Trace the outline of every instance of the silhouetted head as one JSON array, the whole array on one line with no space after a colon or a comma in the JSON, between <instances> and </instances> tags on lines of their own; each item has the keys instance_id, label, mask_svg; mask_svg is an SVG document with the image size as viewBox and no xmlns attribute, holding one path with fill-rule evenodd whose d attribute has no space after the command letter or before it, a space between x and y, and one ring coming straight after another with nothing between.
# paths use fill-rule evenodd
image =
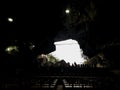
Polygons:
<instances>
[{"instance_id":1,"label":"silhouetted head","mask_svg":"<svg viewBox=\"0 0 120 90\"><path fill-rule=\"evenodd\" d=\"M65 87L62 79L58 79L57 84L56 82L55 90L65 90Z\"/></svg>"}]
</instances>

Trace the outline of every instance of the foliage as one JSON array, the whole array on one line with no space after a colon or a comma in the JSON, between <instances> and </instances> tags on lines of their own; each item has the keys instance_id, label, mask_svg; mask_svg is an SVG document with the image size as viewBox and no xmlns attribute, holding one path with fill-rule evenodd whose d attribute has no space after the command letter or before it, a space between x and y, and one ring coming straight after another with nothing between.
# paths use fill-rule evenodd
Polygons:
<instances>
[{"instance_id":1,"label":"foliage","mask_svg":"<svg viewBox=\"0 0 120 90\"><path fill-rule=\"evenodd\" d=\"M54 56L50 54L47 55L48 61L49 61L53 63L55 63L59 61L59 59Z\"/></svg>"}]
</instances>

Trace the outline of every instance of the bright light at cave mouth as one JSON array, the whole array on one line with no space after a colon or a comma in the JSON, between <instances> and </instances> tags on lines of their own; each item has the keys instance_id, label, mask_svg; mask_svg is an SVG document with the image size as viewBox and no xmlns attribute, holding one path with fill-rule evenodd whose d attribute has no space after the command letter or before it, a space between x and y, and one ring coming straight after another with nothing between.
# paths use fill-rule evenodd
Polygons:
<instances>
[{"instance_id":1,"label":"bright light at cave mouth","mask_svg":"<svg viewBox=\"0 0 120 90\"><path fill-rule=\"evenodd\" d=\"M55 51L51 53L49 54L51 54L60 60L64 60L68 63L69 62L71 66L73 63L79 64L83 64L85 60L83 56L83 52L81 48L80 50L80 47L77 41L76 40L68 39L69 40L59 41L54 43L56 47L56 51Z\"/></svg>"}]
</instances>

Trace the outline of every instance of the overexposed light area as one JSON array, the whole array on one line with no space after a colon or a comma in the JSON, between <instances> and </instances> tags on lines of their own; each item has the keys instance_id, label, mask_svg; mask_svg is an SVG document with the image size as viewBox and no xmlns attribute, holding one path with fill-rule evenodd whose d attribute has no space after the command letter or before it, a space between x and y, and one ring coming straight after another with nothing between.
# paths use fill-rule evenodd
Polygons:
<instances>
[{"instance_id":1,"label":"overexposed light area","mask_svg":"<svg viewBox=\"0 0 120 90\"><path fill-rule=\"evenodd\" d=\"M81 64L86 60L82 57L83 53L82 49L80 49L80 47L77 41L75 40L70 39L66 40L57 42L54 43L56 47L56 51L55 51L51 53L49 53L56 57L60 60L66 60L64 61L71 63L69 64L73 64L75 61L77 64Z\"/></svg>"},{"instance_id":2,"label":"overexposed light area","mask_svg":"<svg viewBox=\"0 0 120 90\"><path fill-rule=\"evenodd\" d=\"M68 10L67 8L65 11L66 14L69 14L70 12L69 8Z\"/></svg>"},{"instance_id":3,"label":"overexposed light area","mask_svg":"<svg viewBox=\"0 0 120 90\"><path fill-rule=\"evenodd\" d=\"M8 18L9 23L10 22L13 22L13 18Z\"/></svg>"}]
</instances>

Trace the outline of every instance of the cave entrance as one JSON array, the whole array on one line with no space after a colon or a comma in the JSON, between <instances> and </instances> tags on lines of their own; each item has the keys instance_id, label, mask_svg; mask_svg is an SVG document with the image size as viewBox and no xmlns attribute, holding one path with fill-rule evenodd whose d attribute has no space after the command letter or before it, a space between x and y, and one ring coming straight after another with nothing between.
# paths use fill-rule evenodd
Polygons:
<instances>
[{"instance_id":1,"label":"cave entrance","mask_svg":"<svg viewBox=\"0 0 120 90\"><path fill-rule=\"evenodd\" d=\"M56 46L56 50L50 53L50 54L54 56L60 60L63 60L67 62L68 63L69 62L71 66L73 63L79 64L83 64L85 61L85 60L82 49L80 49L80 47L77 41L72 39L68 39L66 40L54 42L55 46Z\"/></svg>"}]
</instances>

